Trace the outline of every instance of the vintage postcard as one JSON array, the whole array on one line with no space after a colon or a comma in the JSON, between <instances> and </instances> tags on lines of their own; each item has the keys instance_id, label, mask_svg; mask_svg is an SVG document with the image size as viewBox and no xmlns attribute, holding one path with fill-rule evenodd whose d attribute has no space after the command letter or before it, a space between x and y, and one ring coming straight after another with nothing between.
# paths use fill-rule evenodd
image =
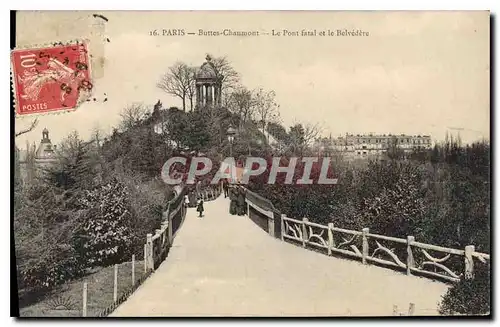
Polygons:
<instances>
[{"instance_id":1,"label":"vintage postcard","mask_svg":"<svg viewBox=\"0 0 500 327\"><path fill-rule=\"evenodd\" d=\"M13 249L16 275L12 290L20 317L323 317L491 316L490 35L489 11L412 12L184 11L18 11L15 16L16 43L10 54L12 107L15 116Z\"/></svg>"}]
</instances>

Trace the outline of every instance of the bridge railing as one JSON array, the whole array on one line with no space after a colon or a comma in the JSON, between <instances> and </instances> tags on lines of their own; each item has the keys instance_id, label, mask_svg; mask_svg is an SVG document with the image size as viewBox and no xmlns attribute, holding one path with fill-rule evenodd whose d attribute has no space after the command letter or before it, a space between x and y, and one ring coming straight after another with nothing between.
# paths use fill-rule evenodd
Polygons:
<instances>
[{"instance_id":1,"label":"bridge railing","mask_svg":"<svg viewBox=\"0 0 500 327\"><path fill-rule=\"evenodd\" d=\"M214 200L218 198L222 192L222 185L220 182L219 184L213 185L211 184L207 186L202 188L201 190L197 191L197 198L201 199L205 202Z\"/></svg>"},{"instance_id":2,"label":"bridge railing","mask_svg":"<svg viewBox=\"0 0 500 327\"><path fill-rule=\"evenodd\" d=\"M149 271L155 270L166 257L177 232L180 228L185 218L187 209L184 203L184 196L187 191L187 187L181 187L178 191L173 199L169 201L165 210L162 215L162 221L159 229L156 229L154 234L147 234L147 238L145 246L145 258L146 270Z\"/></svg>"},{"instance_id":3,"label":"bridge railing","mask_svg":"<svg viewBox=\"0 0 500 327\"><path fill-rule=\"evenodd\" d=\"M455 282L464 277L468 279L473 278L475 264L487 264L490 259L490 254L476 252L474 245L469 245L462 249L456 249L418 242L413 236L399 238L371 233L368 227L358 231L335 227L333 223L326 225L310 222L306 217L301 220L291 218L279 212L268 200L253 192L243 187L245 191L249 217L257 224L272 236L291 243L307 248L312 248L329 256L338 255L360 261L364 264L375 264L398 270L405 271L408 276L413 274L432 278Z\"/></svg>"},{"instance_id":4,"label":"bridge railing","mask_svg":"<svg viewBox=\"0 0 500 327\"><path fill-rule=\"evenodd\" d=\"M166 209L163 213L163 217L159 229L156 229L154 234L147 234L147 238L145 248L146 267L147 271L155 270L166 257L176 235L185 219L187 208L185 204L184 197L188 191L187 187L178 188L178 190L174 198L168 202ZM210 185L203 188L197 192L197 195L205 201L215 200L221 193L222 189L221 185Z\"/></svg>"}]
</instances>

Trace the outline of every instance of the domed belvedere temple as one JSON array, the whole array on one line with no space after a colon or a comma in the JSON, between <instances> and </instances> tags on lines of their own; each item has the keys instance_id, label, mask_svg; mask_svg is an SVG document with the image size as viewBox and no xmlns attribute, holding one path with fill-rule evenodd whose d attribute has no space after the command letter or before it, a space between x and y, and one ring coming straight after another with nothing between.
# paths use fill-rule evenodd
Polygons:
<instances>
[{"instance_id":1,"label":"domed belvedere temple","mask_svg":"<svg viewBox=\"0 0 500 327\"><path fill-rule=\"evenodd\" d=\"M197 71L195 76L196 86L196 107L199 108L207 106L221 106L221 89L223 76L218 73L216 68L212 61L212 59L208 54L206 60Z\"/></svg>"}]
</instances>

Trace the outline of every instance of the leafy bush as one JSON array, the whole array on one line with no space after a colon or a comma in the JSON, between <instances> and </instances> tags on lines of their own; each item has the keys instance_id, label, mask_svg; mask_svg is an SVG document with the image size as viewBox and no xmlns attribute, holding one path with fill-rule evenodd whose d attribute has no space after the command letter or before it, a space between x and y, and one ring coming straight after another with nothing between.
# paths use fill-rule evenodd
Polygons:
<instances>
[{"instance_id":1,"label":"leafy bush","mask_svg":"<svg viewBox=\"0 0 500 327\"><path fill-rule=\"evenodd\" d=\"M129 244L130 251L136 254L136 258L140 258L143 251L143 247L148 233L152 233L155 229L159 228L162 220L162 214L171 195L171 187L165 184L162 180L154 179L147 182L142 182L139 177L124 174L117 177L127 188L130 193L129 201L132 213L130 228L133 235L134 243Z\"/></svg>"},{"instance_id":2,"label":"leafy bush","mask_svg":"<svg viewBox=\"0 0 500 327\"><path fill-rule=\"evenodd\" d=\"M462 279L456 284L451 287L443 297L439 307L440 314L447 315L459 314L474 315L482 315L490 313L490 299L491 295L490 280L490 269L489 265L482 265L476 270L474 279Z\"/></svg>"},{"instance_id":3,"label":"leafy bush","mask_svg":"<svg viewBox=\"0 0 500 327\"><path fill-rule=\"evenodd\" d=\"M77 258L71 246L64 244L62 245L52 244L52 246L44 251L41 257L33 258L22 265L18 271L19 273L20 288L29 290L31 292L39 292L44 290L48 290L57 285L59 285L70 279L74 278L80 275L80 271Z\"/></svg>"},{"instance_id":4,"label":"leafy bush","mask_svg":"<svg viewBox=\"0 0 500 327\"><path fill-rule=\"evenodd\" d=\"M121 183L115 180L109 182L90 191L86 191L80 201L81 207L87 212L84 215L82 224L74 236L74 241L75 247L79 253L82 265L86 267L105 266L116 263L128 258L129 246L134 240L133 230L130 227L132 215L129 200L129 193L126 187Z\"/></svg>"},{"instance_id":5,"label":"leafy bush","mask_svg":"<svg viewBox=\"0 0 500 327\"><path fill-rule=\"evenodd\" d=\"M371 228L374 232L397 237L405 237L408 235L420 236L419 230L421 221L426 209L425 192L422 188L422 174L418 166L410 162L373 162L369 166L362 174L359 190L360 197L359 215L362 219L364 226Z\"/></svg>"},{"instance_id":6,"label":"leafy bush","mask_svg":"<svg viewBox=\"0 0 500 327\"><path fill-rule=\"evenodd\" d=\"M16 258L18 273L18 289L23 290L22 294L40 293L62 283L66 280L75 277L80 273L76 255L71 245L71 235L78 222L75 215L67 209L68 201L63 201L62 197L46 186L38 185L34 187L26 186L15 192L15 208L14 223Z\"/></svg>"},{"instance_id":7,"label":"leafy bush","mask_svg":"<svg viewBox=\"0 0 500 327\"><path fill-rule=\"evenodd\" d=\"M296 182L304 176L305 163L298 157L292 180L290 184L286 183L286 173L277 173L275 184L268 184L269 176L271 170L272 158L267 158L267 170L260 175L250 177L249 188L269 200L286 215L292 217L307 217L316 222L324 222L328 220L333 212L333 201L332 194L337 186L332 184L318 185L322 162L313 163L309 176L313 184L301 184ZM287 166L289 158L281 157L280 166ZM329 179L337 175L330 170L327 175ZM257 165L254 165L253 169L257 169Z\"/></svg>"}]
</instances>

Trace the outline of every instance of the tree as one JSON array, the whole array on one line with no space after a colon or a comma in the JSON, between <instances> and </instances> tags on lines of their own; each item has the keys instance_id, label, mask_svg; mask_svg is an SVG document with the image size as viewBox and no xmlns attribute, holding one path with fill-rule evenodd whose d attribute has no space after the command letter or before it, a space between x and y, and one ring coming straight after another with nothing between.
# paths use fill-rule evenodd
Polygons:
<instances>
[{"instance_id":1,"label":"tree","mask_svg":"<svg viewBox=\"0 0 500 327\"><path fill-rule=\"evenodd\" d=\"M15 137L17 137L23 134L27 133L31 131L36 127L38 123L38 119L35 119L30 125L29 127L25 129L20 131L20 132L15 133Z\"/></svg>"},{"instance_id":2,"label":"tree","mask_svg":"<svg viewBox=\"0 0 500 327\"><path fill-rule=\"evenodd\" d=\"M238 84L240 79L240 75L232 66L229 60L225 57L219 57L215 58L209 54L208 56L211 60L221 91L221 96L224 104L224 98L228 97L231 92L236 88Z\"/></svg>"},{"instance_id":3,"label":"tree","mask_svg":"<svg viewBox=\"0 0 500 327\"><path fill-rule=\"evenodd\" d=\"M143 174L151 178L158 176L164 161L164 153L163 149L165 144L161 142L161 137L154 133L152 129L147 126L139 128L134 131L135 136L129 155L131 167L133 171Z\"/></svg>"},{"instance_id":4,"label":"tree","mask_svg":"<svg viewBox=\"0 0 500 327\"><path fill-rule=\"evenodd\" d=\"M196 82L195 75L196 69L192 67L188 67L189 72L189 76L191 77L189 80L189 86L187 89L187 98L189 99L190 107L190 111L192 111L194 107L194 101L196 94Z\"/></svg>"},{"instance_id":5,"label":"tree","mask_svg":"<svg viewBox=\"0 0 500 327\"><path fill-rule=\"evenodd\" d=\"M183 110L186 111L186 100L189 99L190 100L191 110L193 109L193 99L195 92L195 83L194 70L186 65L186 63L178 62L169 68L168 72L163 75L160 80L157 84L157 87L161 89L167 93L177 97L182 100Z\"/></svg>"},{"instance_id":6,"label":"tree","mask_svg":"<svg viewBox=\"0 0 500 327\"><path fill-rule=\"evenodd\" d=\"M290 147L291 147L293 152L297 152L302 153L303 150L306 144L305 134L305 130L302 124L295 124L294 126L290 127L289 135Z\"/></svg>"},{"instance_id":7,"label":"tree","mask_svg":"<svg viewBox=\"0 0 500 327\"><path fill-rule=\"evenodd\" d=\"M175 143L177 148L182 148L183 146L182 142L184 141L184 136L186 132L186 129L188 125L187 119L187 115L182 111L176 108L170 108L168 111L168 117L166 125L167 127L168 135L166 135L167 138Z\"/></svg>"},{"instance_id":8,"label":"tree","mask_svg":"<svg viewBox=\"0 0 500 327\"><path fill-rule=\"evenodd\" d=\"M99 149L101 147L105 137L103 136L105 136L102 129L101 129L99 125L95 125L93 129L92 128L91 138L95 143L96 148Z\"/></svg>"},{"instance_id":9,"label":"tree","mask_svg":"<svg viewBox=\"0 0 500 327\"><path fill-rule=\"evenodd\" d=\"M98 156L93 147L94 141L85 141L81 139L76 131L72 131L61 143L58 150L58 155L59 159L56 165L46 168L45 173L42 178L47 183L63 190L67 190L78 191L85 188L92 187L98 177L100 177L97 173L97 166L99 162ZM70 192L75 196L77 194Z\"/></svg>"},{"instance_id":10,"label":"tree","mask_svg":"<svg viewBox=\"0 0 500 327\"><path fill-rule=\"evenodd\" d=\"M289 140L289 136L287 132L285 127L284 127L280 124L276 122L270 122L268 123L267 128L267 132L272 136L279 142L288 142Z\"/></svg>"},{"instance_id":11,"label":"tree","mask_svg":"<svg viewBox=\"0 0 500 327\"><path fill-rule=\"evenodd\" d=\"M251 91L244 87L240 86L230 94L229 107L230 111L238 115L239 119L239 129L241 130L246 121L252 117L253 111L255 107L255 99Z\"/></svg>"},{"instance_id":12,"label":"tree","mask_svg":"<svg viewBox=\"0 0 500 327\"><path fill-rule=\"evenodd\" d=\"M322 129L318 123L315 124L307 123L303 125L304 131L304 141L306 146L310 146L311 142L318 138L322 130Z\"/></svg>"},{"instance_id":13,"label":"tree","mask_svg":"<svg viewBox=\"0 0 500 327\"><path fill-rule=\"evenodd\" d=\"M141 103L134 103L124 108L120 114L122 120L120 123L120 129L123 131L131 128L135 126L148 117L149 109Z\"/></svg>"},{"instance_id":14,"label":"tree","mask_svg":"<svg viewBox=\"0 0 500 327\"><path fill-rule=\"evenodd\" d=\"M262 129L262 133L265 134L267 124L271 121L275 121L279 114L279 105L275 101L275 91L265 91L261 88L254 93L254 99L255 107L254 114L257 121L260 125Z\"/></svg>"},{"instance_id":15,"label":"tree","mask_svg":"<svg viewBox=\"0 0 500 327\"><path fill-rule=\"evenodd\" d=\"M187 114L186 124L186 128L184 131L182 139L182 144L192 151L199 151L205 148L209 144L211 135L208 132L208 123L205 117L202 112L198 111L194 111Z\"/></svg>"},{"instance_id":16,"label":"tree","mask_svg":"<svg viewBox=\"0 0 500 327\"><path fill-rule=\"evenodd\" d=\"M400 148L397 142L397 138L394 136L389 140L389 144L388 148L386 152L387 157L392 160L396 160L403 159L405 154L404 155L404 150Z\"/></svg>"}]
</instances>

